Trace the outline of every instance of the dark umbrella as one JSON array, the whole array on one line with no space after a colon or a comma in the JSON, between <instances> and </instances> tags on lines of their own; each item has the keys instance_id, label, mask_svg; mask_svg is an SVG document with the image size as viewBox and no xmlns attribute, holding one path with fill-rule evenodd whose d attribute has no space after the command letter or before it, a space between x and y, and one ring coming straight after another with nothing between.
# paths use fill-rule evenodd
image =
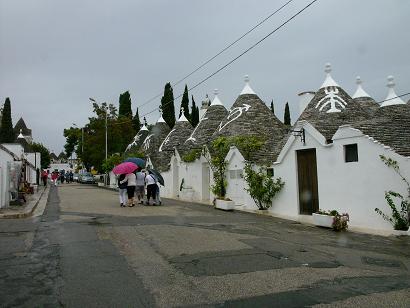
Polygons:
<instances>
[{"instance_id":1,"label":"dark umbrella","mask_svg":"<svg viewBox=\"0 0 410 308\"><path fill-rule=\"evenodd\" d=\"M153 169L147 169L149 173L152 173L157 179L159 183L163 186L164 186L164 180L161 174L157 170Z\"/></svg>"},{"instance_id":2,"label":"dark umbrella","mask_svg":"<svg viewBox=\"0 0 410 308\"><path fill-rule=\"evenodd\" d=\"M145 160L144 160L140 158L134 157L130 157L128 158L123 162L131 162L135 164L141 168L141 169L145 168Z\"/></svg>"}]
</instances>

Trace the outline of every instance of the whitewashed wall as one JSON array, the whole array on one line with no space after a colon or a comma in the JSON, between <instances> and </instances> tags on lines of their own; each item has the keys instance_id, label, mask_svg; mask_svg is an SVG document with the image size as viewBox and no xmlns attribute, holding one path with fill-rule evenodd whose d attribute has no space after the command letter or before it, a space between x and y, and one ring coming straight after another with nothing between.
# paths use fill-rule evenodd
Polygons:
<instances>
[{"instance_id":1,"label":"whitewashed wall","mask_svg":"<svg viewBox=\"0 0 410 308\"><path fill-rule=\"evenodd\" d=\"M7 206L9 201L8 191L10 183L9 182L8 177L7 166L7 162L12 161L14 160L12 156L8 153L0 149L0 208L3 208Z\"/></svg>"},{"instance_id":2,"label":"whitewashed wall","mask_svg":"<svg viewBox=\"0 0 410 308\"><path fill-rule=\"evenodd\" d=\"M182 161L178 152L170 158L170 170L162 173L165 183L165 187L161 187L161 194L163 197L176 198L187 201L198 201L211 204L214 197L209 187L212 185L212 172L210 169L209 164L205 157L202 156L193 162L187 163ZM182 180L184 180L183 188L180 190Z\"/></svg>"},{"instance_id":3,"label":"whitewashed wall","mask_svg":"<svg viewBox=\"0 0 410 308\"><path fill-rule=\"evenodd\" d=\"M24 158L23 157L24 149L22 145L17 143L3 143L2 145L17 156L20 159Z\"/></svg>"},{"instance_id":4,"label":"whitewashed wall","mask_svg":"<svg viewBox=\"0 0 410 308\"><path fill-rule=\"evenodd\" d=\"M29 163L30 163L35 167L37 167L40 171L41 174L41 153L37 152L38 153L25 153L26 159ZM28 172L27 177L28 181L32 184L36 184L36 172L35 168L28 166L27 171ZM39 176L39 180L40 182L40 178Z\"/></svg>"},{"instance_id":5,"label":"whitewashed wall","mask_svg":"<svg viewBox=\"0 0 410 308\"><path fill-rule=\"evenodd\" d=\"M324 138L313 128L309 124L305 124L306 134L306 142L305 146L297 137L291 137L289 141L293 141L289 147L282 152L275 167L275 176L280 176L285 182L285 187L273 202L273 207L269 210L275 215L302 221L310 221L311 217L307 215L299 215L299 207L296 150L316 148L318 182L319 208L325 210L335 209L341 212L348 212L350 216L350 226L359 230L377 233L392 230L392 226L373 210L378 207L387 213L391 213L384 198L384 192L391 189L406 195L406 188L402 180L380 160L379 155L383 154L398 161L404 175L410 178L410 160L374 142L356 130L346 127L340 128L335 135L333 145L324 145ZM358 162L344 163L344 145L358 143Z\"/></svg>"}]
</instances>

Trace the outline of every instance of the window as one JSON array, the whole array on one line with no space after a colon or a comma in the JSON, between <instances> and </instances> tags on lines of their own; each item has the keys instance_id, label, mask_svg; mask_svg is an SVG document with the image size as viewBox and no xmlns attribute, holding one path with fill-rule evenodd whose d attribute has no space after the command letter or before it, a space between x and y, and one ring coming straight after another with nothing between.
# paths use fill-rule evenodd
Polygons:
<instances>
[{"instance_id":1,"label":"window","mask_svg":"<svg viewBox=\"0 0 410 308\"><path fill-rule=\"evenodd\" d=\"M272 177L274 177L274 169L272 168L268 168L266 169L267 173L267 176Z\"/></svg>"},{"instance_id":2,"label":"window","mask_svg":"<svg viewBox=\"0 0 410 308\"><path fill-rule=\"evenodd\" d=\"M243 178L242 169L238 169L236 170L229 170L229 175L230 179L238 179Z\"/></svg>"},{"instance_id":3,"label":"window","mask_svg":"<svg viewBox=\"0 0 410 308\"><path fill-rule=\"evenodd\" d=\"M345 162L357 162L358 160L358 149L357 144L350 144L348 145L344 145Z\"/></svg>"}]
</instances>

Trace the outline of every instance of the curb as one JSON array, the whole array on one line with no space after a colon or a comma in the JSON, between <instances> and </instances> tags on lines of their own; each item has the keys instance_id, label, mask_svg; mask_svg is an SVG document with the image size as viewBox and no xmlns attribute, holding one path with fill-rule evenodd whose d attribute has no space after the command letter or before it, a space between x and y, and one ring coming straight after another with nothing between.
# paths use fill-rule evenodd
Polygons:
<instances>
[{"instance_id":1,"label":"curb","mask_svg":"<svg viewBox=\"0 0 410 308\"><path fill-rule=\"evenodd\" d=\"M0 219L17 219L31 217L36 208L46 191L50 192L49 191L49 186L45 187L47 188L44 188L39 197L35 202L33 206L28 211L26 208L26 211L18 213L4 213L0 214Z\"/></svg>"}]
</instances>

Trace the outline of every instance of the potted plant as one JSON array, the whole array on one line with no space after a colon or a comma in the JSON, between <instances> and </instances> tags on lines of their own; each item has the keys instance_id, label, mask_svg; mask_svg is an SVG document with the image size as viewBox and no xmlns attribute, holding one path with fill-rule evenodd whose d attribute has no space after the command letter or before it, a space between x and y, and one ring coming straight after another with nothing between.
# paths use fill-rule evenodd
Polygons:
<instances>
[{"instance_id":1,"label":"potted plant","mask_svg":"<svg viewBox=\"0 0 410 308\"><path fill-rule=\"evenodd\" d=\"M317 226L325 227L327 228L331 228L335 231L342 231L347 230L348 227L349 215L346 213L339 214L338 211L334 210L328 211L320 210L317 212L312 214L314 224Z\"/></svg>"}]
</instances>

